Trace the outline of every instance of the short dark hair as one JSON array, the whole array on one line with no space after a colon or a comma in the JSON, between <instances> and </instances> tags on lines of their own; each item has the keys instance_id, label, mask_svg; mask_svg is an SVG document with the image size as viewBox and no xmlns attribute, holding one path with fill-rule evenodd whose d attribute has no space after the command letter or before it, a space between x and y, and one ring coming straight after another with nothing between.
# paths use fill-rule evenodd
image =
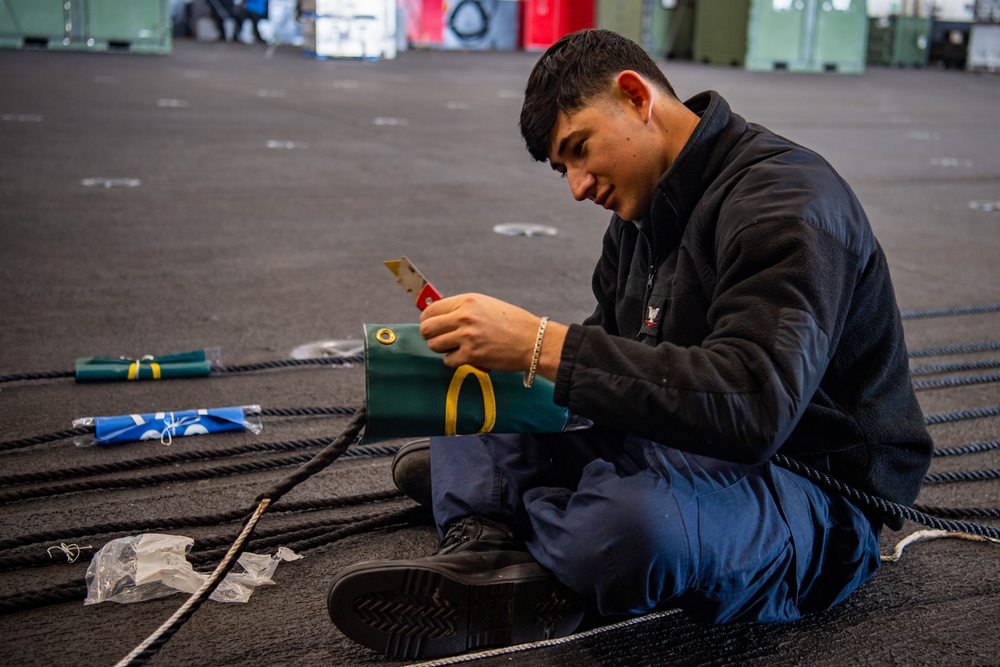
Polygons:
<instances>
[{"instance_id":1,"label":"short dark hair","mask_svg":"<svg viewBox=\"0 0 1000 667\"><path fill-rule=\"evenodd\" d=\"M546 162L552 133L559 113L578 111L599 96L610 92L612 80L623 70L633 70L670 96L676 97L675 92L664 74L648 54L636 43L614 32L603 29L588 29L566 35L549 47L535 65L527 81L519 125L522 136L532 157L539 162Z\"/></svg>"}]
</instances>

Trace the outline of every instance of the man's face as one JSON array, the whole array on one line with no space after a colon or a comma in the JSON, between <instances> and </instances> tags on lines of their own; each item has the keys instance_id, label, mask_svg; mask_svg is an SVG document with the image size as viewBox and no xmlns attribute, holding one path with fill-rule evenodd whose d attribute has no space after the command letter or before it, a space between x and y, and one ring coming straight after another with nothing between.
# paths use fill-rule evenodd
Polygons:
<instances>
[{"instance_id":1,"label":"man's face","mask_svg":"<svg viewBox=\"0 0 1000 667\"><path fill-rule=\"evenodd\" d=\"M648 213L658 180L669 165L655 140L650 124L644 121L642 111L613 96L599 99L572 113L560 113L553 130L549 153L551 167L567 179L574 197L580 201L588 199L628 220L637 220Z\"/></svg>"}]
</instances>

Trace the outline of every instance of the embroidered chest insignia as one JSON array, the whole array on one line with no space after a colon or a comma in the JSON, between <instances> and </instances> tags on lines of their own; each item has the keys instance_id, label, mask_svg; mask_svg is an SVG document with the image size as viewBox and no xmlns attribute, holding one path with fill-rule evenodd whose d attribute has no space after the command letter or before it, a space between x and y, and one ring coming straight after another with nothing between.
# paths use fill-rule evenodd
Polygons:
<instances>
[{"instance_id":1,"label":"embroidered chest insignia","mask_svg":"<svg viewBox=\"0 0 1000 667\"><path fill-rule=\"evenodd\" d=\"M660 312L660 308L656 308L647 306L647 317L645 320L645 325L651 327L656 325Z\"/></svg>"}]
</instances>

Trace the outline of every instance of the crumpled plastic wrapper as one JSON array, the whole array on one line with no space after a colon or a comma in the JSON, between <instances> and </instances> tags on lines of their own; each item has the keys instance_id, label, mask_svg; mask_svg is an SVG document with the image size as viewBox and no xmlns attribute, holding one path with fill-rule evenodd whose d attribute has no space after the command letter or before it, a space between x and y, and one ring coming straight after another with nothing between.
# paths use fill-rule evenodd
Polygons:
<instances>
[{"instance_id":1,"label":"crumpled plastic wrapper","mask_svg":"<svg viewBox=\"0 0 1000 667\"><path fill-rule=\"evenodd\" d=\"M95 554L85 576L88 592L84 605L110 601L124 603L138 602L171 595L178 592L194 593L211 575L196 572L186 557L195 540L184 536L161 534L142 534L110 541ZM245 553L239 557L237 567L242 566L243 572L230 571L209 598L221 602L246 602L257 586L274 583L271 578L279 563L302 558L289 549L281 547L273 556Z\"/></svg>"}]
</instances>

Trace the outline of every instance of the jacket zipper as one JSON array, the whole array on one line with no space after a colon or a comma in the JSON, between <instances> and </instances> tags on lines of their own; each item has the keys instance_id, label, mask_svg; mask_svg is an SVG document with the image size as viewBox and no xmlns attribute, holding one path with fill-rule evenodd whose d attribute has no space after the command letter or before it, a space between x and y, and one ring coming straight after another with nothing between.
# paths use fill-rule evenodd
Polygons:
<instances>
[{"instance_id":1,"label":"jacket zipper","mask_svg":"<svg viewBox=\"0 0 1000 667\"><path fill-rule=\"evenodd\" d=\"M639 226L638 230L647 248L648 274L643 305L643 313L648 312L648 305L656 273L656 268L654 264L653 250L649 238L643 229ZM645 326L645 318L642 314L642 325L636 335L636 339L640 338L642 330Z\"/></svg>"}]
</instances>

